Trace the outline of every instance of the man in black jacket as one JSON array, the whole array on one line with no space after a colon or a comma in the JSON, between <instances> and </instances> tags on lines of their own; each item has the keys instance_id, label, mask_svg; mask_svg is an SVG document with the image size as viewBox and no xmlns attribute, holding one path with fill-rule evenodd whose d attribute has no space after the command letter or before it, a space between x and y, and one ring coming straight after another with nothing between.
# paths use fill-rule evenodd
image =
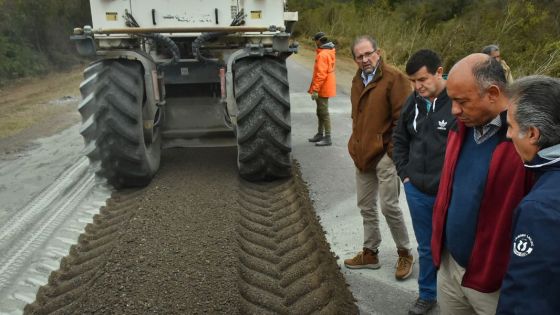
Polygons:
<instances>
[{"instance_id":1,"label":"man in black jacket","mask_svg":"<svg viewBox=\"0 0 560 315\"><path fill-rule=\"evenodd\" d=\"M423 49L413 54L406 65L406 71L414 87L414 91L404 104L402 112L393 136L394 147L393 158L399 176L403 182L415 234L418 243L419 263L419 297L414 305L410 310L408 314L424 314L436 304L436 269L433 263L431 252L432 211L439 184L440 175L444 159L448 132L455 119L451 112L451 101L446 94L446 82L443 78L443 70L439 56L431 50Z\"/></svg>"}]
</instances>

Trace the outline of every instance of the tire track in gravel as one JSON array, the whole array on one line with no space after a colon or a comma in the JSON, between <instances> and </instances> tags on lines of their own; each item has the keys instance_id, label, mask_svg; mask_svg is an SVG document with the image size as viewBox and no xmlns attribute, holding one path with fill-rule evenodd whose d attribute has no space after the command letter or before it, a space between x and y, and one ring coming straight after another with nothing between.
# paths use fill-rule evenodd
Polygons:
<instances>
[{"instance_id":1,"label":"tire track in gravel","mask_svg":"<svg viewBox=\"0 0 560 315\"><path fill-rule=\"evenodd\" d=\"M290 180L256 184L239 179L235 164L236 148L167 150L161 168L151 185L140 191L128 191L115 193L70 251L69 255L62 260L60 269L52 273L46 286L41 287L34 302L26 306L24 314L325 314L358 314L357 308L325 239L312 207L306 187L298 173Z\"/></svg>"},{"instance_id":2,"label":"tire track in gravel","mask_svg":"<svg viewBox=\"0 0 560 315\"><path fill-rule=\"evenodd\" d=\"M120 227L128 221L132 214L137 201L142 192L140 189L130 191L123 191L113 194L112 198L107 201L107 206L101 208L99 213L94 216L93 223L86 225L85 232L78 238L78 243L70 248L69 255L63 258L60 265L60 269L51 273L47 285L41 287L37 294L35 302L26 306L23 314L72 314L79 313L76 307L79 300L95 280L98 272L103 265L107 252L111 250L113 244L117 238Z\"/></svg>"},{"instance_id":3,"label":"tire track in gravel","mask_svg":"<svg viewBox=\"0 0 560 315\"><path fill-rule=\"evenodd\" d=\"M315 216L308 197L308 192L298 173L292 179L263 184L256 184L245 182L241 185L238 201L241 207L239 214L238 239L240 249L239 260L239 271L240 279L239 288L241 296L240 313L245 314L357 314L357 309L336 264L335 259L327 244L321 227Z\"/></svg>"}]
</instances>

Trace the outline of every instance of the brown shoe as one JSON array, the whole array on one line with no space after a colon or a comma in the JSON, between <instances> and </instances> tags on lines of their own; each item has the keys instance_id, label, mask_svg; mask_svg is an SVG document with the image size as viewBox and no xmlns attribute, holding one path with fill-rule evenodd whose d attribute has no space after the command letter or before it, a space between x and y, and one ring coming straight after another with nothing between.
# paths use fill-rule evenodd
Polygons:
<instances>
[{"instance_id":1,"label":"brown shoe","mask_svg":"<svg viewBox=\"0 0 560 315\"><path fill-rule=\"evenodd\" d=\"M380 268L380 266L377 253L372 250L367 248L363 248L363 251L361 251L354 257L350 259L345 259L344 263L345 266L350 269L376 269Z\"/></svg>"},{"instance_id":2,"label":"brown shoe","mask_svg":"<svg viewBox=\"0 0 560 315\"><path fill-rule=\"evenodd\" d=\"M399 249L398 252L399 257L397 261L396 268L395 276L397 280L403 280L409 277L412 273L412 269L414 262L414 256L409 253L409 250L403 249Z\"/></svg>"}]
</instances>

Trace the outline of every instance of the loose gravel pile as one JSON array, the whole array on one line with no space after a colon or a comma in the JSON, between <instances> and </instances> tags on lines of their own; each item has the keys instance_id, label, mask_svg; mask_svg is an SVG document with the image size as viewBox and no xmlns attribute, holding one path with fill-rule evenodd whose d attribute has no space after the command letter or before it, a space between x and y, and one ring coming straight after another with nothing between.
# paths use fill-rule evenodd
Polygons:
<instances>
[{"instance_id":1,"label":"loose gravel pile","mask_svg":"<svg viewBox=\"0 0 560 315\"><path fill-rule=\"evenodd\" d=\"M238 178L235 148L205 148L201 149L176 149L164 151L161 168L151 184L144 190L116 192L60 265L61 269L52 273L48 284L39 290L36 301L25 308L26 314L273 314L357 314L357 309L321 230L310 203L307 190L298 173L293 179L261 184L248 183Z\"/></svg>"}]
</instances>

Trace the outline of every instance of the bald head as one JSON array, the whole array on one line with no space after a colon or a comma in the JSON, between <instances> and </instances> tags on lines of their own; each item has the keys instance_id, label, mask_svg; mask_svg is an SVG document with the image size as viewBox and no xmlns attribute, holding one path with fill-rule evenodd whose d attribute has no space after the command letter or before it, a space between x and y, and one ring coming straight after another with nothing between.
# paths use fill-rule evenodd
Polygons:
<instances>
[{"instance_id":1,"label":"bald head","mask_svg":"<svg viewBox=\"0 0 560 315\"><path fill-rule=\"evenodd\" d=\"M492 85L496 85L502 92L505 88L507 83L503 69L500 63L488 55L481 53L475 53L465 57L456 63L451 69L449 73L448 80L460 79L458 76L464 77L466 75L471 76L481 93L484 93L486 89Z\"/></svg>"},{"instance_id":2,"label":"bald head","mask_svg":"<svg viewBox=\"0 0 560 315\"><path fill-rule=\"evenodd\" d=\"M489 56L481 53L477 53L469 55L458 62L454 65L449 73L447 85L448 94L452 101L452 111L455 116L467 126L472 127L483 126L492 120L507 108L507 100L503 94L506 84L505 74L500 63Z\"/></svg>"},{"instance_id":3,"label":"bald head","mask_svg":"<svg viewBox=\"0 0 560 315\"><path fill-rule=\"evenodd\" d=\"M489 60L490 58L488 55L480 53L476 53L469 55L458 61L451 69L449 73L449 78L450 78L455 75L456 72L461 71L467 70L468 71L472 71L473 67L478 64L482 63Z\"/></svg>"}]
</instances>

